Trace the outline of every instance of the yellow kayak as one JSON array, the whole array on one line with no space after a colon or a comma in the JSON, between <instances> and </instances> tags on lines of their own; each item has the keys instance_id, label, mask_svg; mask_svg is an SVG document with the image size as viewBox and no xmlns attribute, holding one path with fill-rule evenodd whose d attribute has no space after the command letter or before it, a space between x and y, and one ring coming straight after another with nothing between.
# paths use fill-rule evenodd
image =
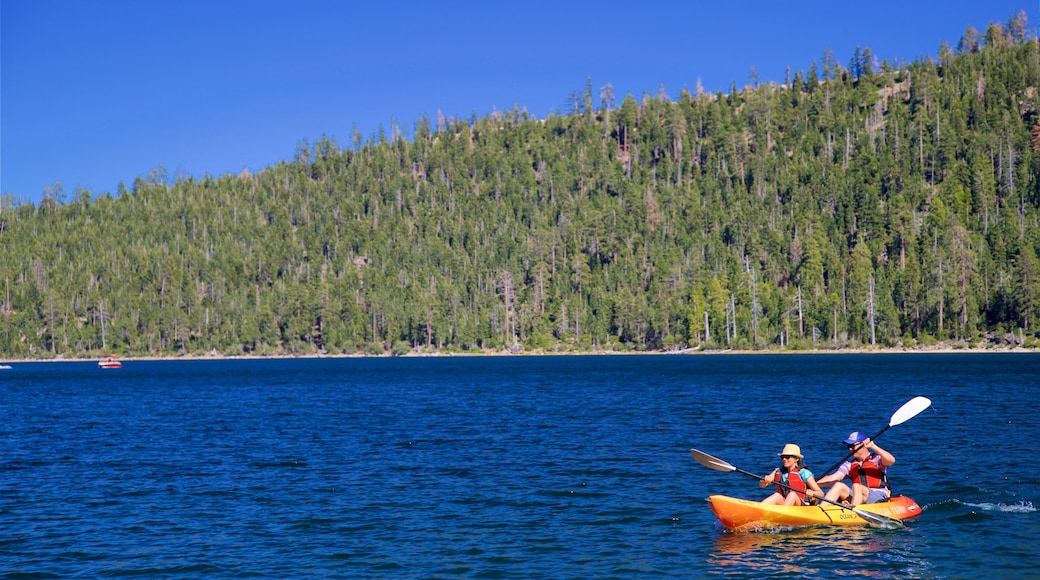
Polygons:
<instances>
[{"instance_id":1,"label":"yellow kayak","mask_svg":"<svg viewBox=\"0 0 1040 580\"><path fill-rule=\"evenodd\" d=\"M823 525L861 525L869 523L849 509L829 504L823 504L816 506L784 506L767 504L720 495L712 495L708 499L711 508L722 524L731 530L742 531L766 528ZM921 509L915 501L905 496L896 495L885 502L858 505L855 509L899 520L905 520L915 518L921 514Z\"/></svg>"}]
</instances>

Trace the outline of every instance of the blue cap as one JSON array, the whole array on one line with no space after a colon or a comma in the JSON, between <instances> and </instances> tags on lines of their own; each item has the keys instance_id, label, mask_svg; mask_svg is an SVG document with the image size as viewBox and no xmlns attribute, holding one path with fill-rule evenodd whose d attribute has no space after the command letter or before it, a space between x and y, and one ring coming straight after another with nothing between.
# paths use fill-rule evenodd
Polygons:
<instances>
[{"instance_id":1,"label":"blue cap","mask_svg":"<svg viewBox=\"0 0 1040 580\"><path fill-rule=\"evenodd\" d=\"M863 442L868 438L867 435L862 432L854 431L844 440L844 443L850 445Z\"/></svg>"}]
</instances>

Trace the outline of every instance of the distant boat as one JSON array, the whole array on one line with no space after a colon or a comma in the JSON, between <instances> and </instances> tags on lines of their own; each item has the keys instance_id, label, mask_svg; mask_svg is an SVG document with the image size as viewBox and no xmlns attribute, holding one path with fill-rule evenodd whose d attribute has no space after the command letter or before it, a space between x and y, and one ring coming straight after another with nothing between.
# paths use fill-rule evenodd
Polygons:
<instances>
[{"instance_id":1,"label":"distant boat","mask_svg":"<svg viewBox=\"0 0 1040 580\"><path fill-rule=\"evenodd\" d=\"M13 368L9 365L4 365L0 364L0 370L9 370Z\"/></svg>"},{"instance_id":2,"label":"distant boat","mask_svg":"<svg viewBox=\"0 0 1040 580\"><path fill-rule=\"evenodd\" d=\"M122 363L110 355L98 361L98 367L104 369L114 369L122 367Z\"/></svg>"}]
</instances>

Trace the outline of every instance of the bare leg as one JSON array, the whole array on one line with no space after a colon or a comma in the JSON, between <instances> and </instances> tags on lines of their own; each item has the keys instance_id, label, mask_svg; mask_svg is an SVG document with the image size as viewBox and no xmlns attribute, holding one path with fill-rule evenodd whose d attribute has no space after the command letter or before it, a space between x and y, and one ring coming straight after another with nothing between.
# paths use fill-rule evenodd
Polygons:
<instances>
[{"instance_id":1,"label":"bare leg","mask_svg":"<svg viewBox=\"0 0 1040 580\"><path fill-rule=\"evenodd\" d=\"M792 506L799 505L803 505L803 502L801 498L797 493L791 491L784 499L784 505Z\"/></svg>"},{"instance_id":2,"label":"bare leg","mask_svg":"<svg viewBox=\"0 0 1040 580\"><path fill-rule=\"evenodd\" d=\"M869 488L859 483L854 483L852 487L852 505L860 505L866 503L869 496Z\"/></svg>"},{"instance_id":3,"label":"bare leg","mask_svg":"<svg viewBox=\"0 0 1040 580\"><path fill-rule=\"evenodd\" d=\"M837 482L827 492L825 495L825 499L831 501L840 501L842 497L847 497L851 495L851 493L847 485L841 482Z\"/></svg>"},{"instance_id":4,"label":"bare leg","mask_svg":"<svg viewBox=\"0 0 1040 580\"><path fill-rule=\"evenodd\" d=\"M779 505L783 505L785 498L779 492L775 492L763 500L762 499L762 503L767 504Z\"/></svg>"}]
</instances>

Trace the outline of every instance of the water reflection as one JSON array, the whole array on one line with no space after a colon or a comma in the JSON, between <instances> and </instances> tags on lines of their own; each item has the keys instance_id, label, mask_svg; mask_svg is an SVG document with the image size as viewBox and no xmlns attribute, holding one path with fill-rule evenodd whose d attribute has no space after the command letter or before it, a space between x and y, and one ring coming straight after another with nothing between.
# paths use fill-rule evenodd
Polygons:
<instances>
[{"instance_id":1,"label":"water reflection","mask_svg":"<svg viewBox=\"0 0 1040 580\"><path fill-rule=\"evenodd\" d=\"M713 549L707 560L708 567L714 573L730 575L754 575L758 577L829 575L843 571L870 578L919 578L930 566L918 557L912 529L889 531L858 527L820 527L750 532L720 531L713 543Z\"/></svg>"}]
</instances>

